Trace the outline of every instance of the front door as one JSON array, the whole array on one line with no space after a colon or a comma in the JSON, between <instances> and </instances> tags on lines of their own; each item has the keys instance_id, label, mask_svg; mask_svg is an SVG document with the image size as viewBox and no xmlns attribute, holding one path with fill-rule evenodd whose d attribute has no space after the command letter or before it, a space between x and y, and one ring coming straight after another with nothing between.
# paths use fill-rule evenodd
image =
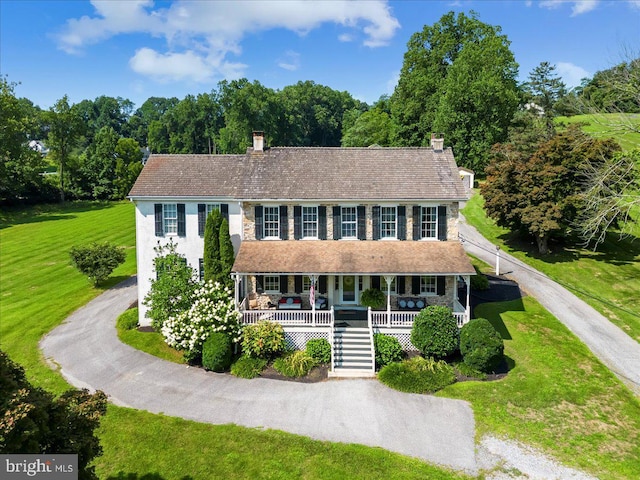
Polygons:
<instances>
[{"instance_id":1,"label":"front door","mask_svg":"<svg viewBox=\"0 0 640 480\"><path fill-rule=\"evenodd\" d=\"M341 304L358 304L358 277L354 275L346 275L340 277L340 288Z\"/></svg>"}]
</instances>

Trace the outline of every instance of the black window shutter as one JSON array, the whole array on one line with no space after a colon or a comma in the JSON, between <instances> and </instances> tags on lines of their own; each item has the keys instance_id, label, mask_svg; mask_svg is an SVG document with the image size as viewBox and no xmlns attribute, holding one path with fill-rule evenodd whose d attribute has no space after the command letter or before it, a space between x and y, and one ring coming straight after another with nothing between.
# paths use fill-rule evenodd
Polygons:
<instances>
[{"instance_id":1,"label":"black window shutter","mask_svg":"<svg viewBox=\"0 0 640 480\"><path fill-rule=\"evenodd\" d=\"M206 205L204 204L198 204L198 235L203 237L204 233L206 224Z\"/></svg>"},{"instance_id":2,"label":"black window shutter","mask_svg":"<svg viewBox=\"0 0 640 480\"><path fill-rule=\"evenodd\" d=\"M280 240L288 240L288 219L287 206L282 204L279 208L280 218L279 217L280 227Z\"/></svg>"},{"instance_id":3,"label":"black window shutter","mask_svg":"<svg viewBox=\"0 0 640 480\"><path fill-rule=\"evenodd\" d=\"M177 206L177 234L182 237L186 236L186 221L185 208L185 204L178 203Z\"/></svg>"},{"instance_id":4,"label":"black window shutter","mask_svg":"<svg viewBox=\"0 0 640 480\"><path fill-rule=\"evenodd\" d=\"M438 206L438 240L445 241L447 240L447 206Z\"/></svg>"},{"instance_id":5,"label":"black window shutter","mask_svg":"<svg viewBox=\"0 0 640 480\"><path fill-rule=\"evenodd\" d=\"M256 278L256 293L261 293L263 292L264 276L262 275L256 275L255 280Z\"/></svg>"},{"instance_id":6,"label":"black window shutter","mask_svg":"<svg viewBox=\"0 0 640 480\"><path fill-rule=\"evenodd\" d=\"M302 238L302 207L297 205L294 208L294 240L298 240Z\"/></svg>"},{"instance_id":7,"label":"black window shutter","mask_svg":"<svg viewBox=\"0 0 640 480\"><path fill-rule=\"evenodd\" d=\"M380 290L381 278L380 276L371 276L371 288Z\"/></svg>"},{"instance_id":8,"label":"black window shutter","mask_svg":"<svg viewBox=\"0 0 640 480\"><path fill-rule=\"evenodd\" d=\"M154 204L155 218L155 236L164 236L163 221L163 208L162 204Z\"/></svg>"},{"instance_id":9,"label":"black window shutter","mask_svg":"<svg viewBox=\"0 0 640 480\"><path fill-rule=\"evenodd\" d=\"M415 241L420 240L421 234L421 207L416 205L417 206L413 206L413 240Z\"/></svg>"},{"instance_id":10,"label":"black window shutter","mask_svg":"<svg viewBox=\"0 0 640 480\"><path fill-rule=\"evenodd\" d=\"M229 205L224 203L222 204L220 204L220 210L222 217L228 221L229 221Z\"/></svg>"},{"instance_id":11,"label":"black window shutter","mask_svg":"<svg viewBox=\"0 0 640 480\"><path fill-rule=\"evenodd\" d=\"M337 240L341 238L341 206L333 206L333 240Z\"/></svg>"},{"instance_id":12,"label":"black window shutter","mask_svg":"<svg viewBox=\"0 0 640 480\"><path fill-rule=\"evenodd\" d=\"M319 293L327 294L327 276L325 275L321 275L320 277L319 275L318 285L318 289Z\"/></svg>"},{"instance_id":13,"label":"black window shutter","mask_svg":"<svg viewBox=\"0 0 640 480\"><path fill-rule=\"evenodd\" d=\"M437 295L445 295L445 280L446 280L444 276L440 276L436 277L436 291Z\"/></svg>"},{"instance_id":14,"label":"black window shutter","mask_svg":"<svg viewBox=\"0 0 640 480\"><path fill-rule=\"evenodd\" d=\"M326 210L326 206L318 206L318 236L319 240L327 240L327 225Z\"/></svg>"},{"instance_id":15,"label":"black window shutter","mask_svg":"<svg viewBox=\"0 0 640 480\"><path fill-rule=\"evenodd\" d=\"M202 281L204 280L204 260L203 258L199 258L199 280Z\"/></svg>"},{"instance_id":16,"label":"black window shutter","mask_svg":"<svg viewBox=\"0 0 640 480\"><path fill-rule=\"evenodd\" d=\"M294 278L294 283L295 293L302 293L303 287L303 277L300 275L296 275Z\"/></svg>"},{"instance_id":17,"label":"black window shutter","mask_svg":"<svg viewBox=\"0 0 640 480\"><path fill-rule=\"evenodd\" d=\"M357 207L357 220L358 240L366 240L366 211L365 206L362 205Z\"/></svg>"},{"instance_id":18,"label":"black window shutter","mask_svg":"<svg viewBox=\"0 0 640 480\"><path fill-rule=\"evenodd\" d=\"M400 275L396 277L396 281L397 293L399 295L401 295L405 293L405 276Z\"/></svg>"},{"instance_id":19,"label":"black window shutter","mask_svg":"<svg viewBox=\"0 0 640 480\"><path fill-rule=\"evenodd\" d=\"M373 236L373 240L379 240L380 238L380 206L373 206L372 209L372 214Z\"/></svg>"},{"instance_id":20,"label":"black window shutter","mask_svg":"<svg viewBox=\"0 0 640 480\"><path fill-rule=\"evenodd\" d=\"M284 294L288 293L288 276L286 275L281 275L280 278L280 293Z\"/></svg>"},{"instance_id":21,"label":"black window shutter","mask_svg":"<svg viewBox=\"0 0 640 480\"><path fill-rule=\"evenodd\" d=\"M398 227L397 236L398 240L406 240L406 206L397 206L397 221Z\"/></svg>"},{"instance_id":22,"label":"black window shutter","mask_svg":"<svg viewBox=\"0 0 640 480\"><path fill-rule=\"evenodd\" d=\"M420 292L420 276L412 276L412 294L416 295L421 293Z\"/></svg>"},{"instance_id":23,"label":"black window shutter","mask_svg":"<svg viewBox=\"0 0 640 480\"><path fill-rule=\"evenodd\" d=\"M256 240L261 240L264 234L263 221L263 206L259 205L255 205L255 236Z\"/></svg>"}]
</instances>

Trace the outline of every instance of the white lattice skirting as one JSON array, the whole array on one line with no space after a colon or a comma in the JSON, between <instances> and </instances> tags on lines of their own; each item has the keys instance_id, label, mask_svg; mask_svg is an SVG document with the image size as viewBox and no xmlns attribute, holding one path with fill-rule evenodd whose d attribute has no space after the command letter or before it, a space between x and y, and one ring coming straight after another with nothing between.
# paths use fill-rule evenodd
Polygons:
<instances>
[{"instance_id":1,"label":"white lattice skirting","mask_svg":"<svg viewBox=\"0 0 640 480\"><path fill-rule=\"evenodd\" d=\"M297 350L304 350L308 341L312 339L324 339L330 342L330 335L329 331L323 331L316 328L314 329L303 330L299 329L293 330L285 328L285 340L287 348Z\"/></svg>"},{"instance_id":2,"label":"white lattice skirting","mask_svg":"<svg viewBox=\"0 0 640 480\"><path fill-rule=\"evenodd\" d=\"M399 342L401 346L404 351L418 351L418 349L411 343L410 338L411 334L409 329L378 328L374 328L374 333L381 333L390 336L395 337Z\"/></svg>"}]
</instances>

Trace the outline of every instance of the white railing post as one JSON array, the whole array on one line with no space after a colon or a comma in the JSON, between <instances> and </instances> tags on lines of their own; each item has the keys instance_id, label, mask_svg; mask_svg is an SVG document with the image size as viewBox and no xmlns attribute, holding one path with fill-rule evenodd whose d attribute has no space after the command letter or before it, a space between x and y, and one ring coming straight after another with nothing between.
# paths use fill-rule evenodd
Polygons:
<instances>
[{"instance_id":1,"label":"white railing post","mask_svg":"<svg viewBox=\"0 0 640 480\"><path fill-rule=\"evenodd\" d=\"M335 325L334 316L334 308L332 304L330 311L330 334L329 332L330 337L331 353L331 367L330 371L334 373L334 362L335 364L334 351L335 347L334 342L334 323Z\"/></svg>"},{"instance_id":2,"label":"white railing post","mask_svg":"<svg viewBox=\"0 0 640 480\"><path fill-rule=\"evenodd\" d=\"M375 375L375 350L373 334L372 319L372 312L371 307L368 307L368 325L370 340L371 347L370 349L371 353L372 365L372 371Z\"/></svg>"}]
</instances>

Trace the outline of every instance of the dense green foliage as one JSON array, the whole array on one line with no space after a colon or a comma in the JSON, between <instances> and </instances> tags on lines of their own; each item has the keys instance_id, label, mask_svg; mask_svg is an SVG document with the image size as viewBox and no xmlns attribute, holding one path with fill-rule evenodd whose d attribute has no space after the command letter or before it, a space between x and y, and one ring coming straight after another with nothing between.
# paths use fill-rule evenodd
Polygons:
<instances>
[{"instance_id":1,"label":"dense green foliage","mask_svg":"<svg viewBox=\"0 0 640 480\"><path fill-rule=\"evenodd\" d=\"M361 305L375 309L379 309L385 306L386 298L384 294L381 290L374 288L370 288L363 291L360 297L360 301Z\"/></svg>"},{"instance_id":2,"label":"dense green foliage","mask_svg":"<svg viewBox=\"0 0 640 480\"><path fill-rule=\"evenodd\" d=\"M229 369L231 365L233 356L232 345L232 341L230 336L221 332L212 332L208 337L202 346L202 366L207 370L218 372L223 372Z\"/></svg>"},{"instance_id":3,"label":"dense green foliage","mask_svg":"<svg viewBox=\"0 0 640 480\"><path fill-rule=\"evenodd\" d=\"M460 331L460 350L465 364L482 372L488 373L493 372L503 359L504 345L503 339L490 322L483 318L477 318L472 320L463 326Z\"/></svg>"},{"instance_id":4,"label":"dense green foliage","mask_svg":"<svg viewBox=\"0 0 640 480\"><path fill-rule=\"evenodd\" d=\"M119 247L108 242L99 243L95 242L85 246L73 246L70 251L71 264L92 281L94 285L98 285L106 280L113 271L126 260L126 255L123 247Z\"/></svg>"},{"instance_id":5,"label":"dense green foliage","mask_svg":"<svg viewBox=\"0 0 640 480\"><path fill-rule=\"evenodd\" d=\"M374 344L376 369L382 368L390 363L401 361L404 355L402 348L397 338L388 335L377 333L373 335Z\"/></svg>"},{"instance_id":6,"label":"dense green foliage","mask_svg":"<svg viewBox=\"0 0 640 480\"><path fill-rule=\"evenodd\" d=\"M427 357L443 358L451 355L457 351L459 347L459 331L456 320L449 308L442 306L429 306L424 309L415 317L411 332L411 342L421 353Z\"/></svg>"},{"instance_id":7,"label":"dense green foliage","mask_svg":"<svg viewBox=\"0 0 640 480\"><path fill-rule=\"evenodd\" d=\"M331 360L331 345L326 339L322 338L320 339L312 339L307 342L305 349L308 355L315 359L318 363L323 364L328 364Z\"/></svg>"},{"instance_id":8,"label":"dense green foliage","mask_svg":"<svg viewBox=\"0 0 640 480\"><path fill-rule=\"evenodd\" d=\"M268 362L266 359L251 357L247 355L241 355L231 366L231 374L240 378L251 379L259 376L266 366Z\"/></svg>"},{"instance_id":9,"label":"dense green foliage","mask_svg":"<svg viewBox=\"0 0 640 480\"><path fill-rule=\"evenodd\" d=\"M221 268L220 247L220 228L222 220L222 215L218 209L214 209L207 217L204 234L204 253L203 257L204 267L204 281L220 281Z\"/></svg>"},{"instance_id":10,"label":"dense green foliage","mask_svg":"<svg viewBox=\"0 0 640 480\"><path fill-rule=\"evenodd\" d=\"M400 146L426 146L431 132L445 132L445 142L453 147L458 164L481 172L484 168L490 146L506 138L508 125L518 105L519 99L517 84L517 64L509 47L510 43L498 27L482 23L474 13L469 16L461 13L448 12L436 24L425 26L422 31L414 34L409 41L398 84L391 98L392 119L395 129L393 143Z\"/></svg>"},{"instance_id":11,"label":"dense green foliage","mask_svg":"<svg viewBox=\"0 0 640 480\"><path fill-rule=\"evenodd\" d=\"M589 113L593 111L613 113L623 112L628 113L640 113L640 59L636 58L621 63L609 69L596 72L592 78L587 80L581 87L578 93L581 108L589 110L581 113Z\"/></svg>"},{"instance_id":12,"label":"dense green foliage","mask_svg":"<svg viewBox=\"0 0 640 480\"><path fill-rule=\"evenodd\" d=\"M116 328L124 330L132 330L138 328L138 321L139 317L138 312L138 307L127 310L120 315L119 316L116 322Z\"/></svg>"},{"instance_id":13,"label":"dense green foliage","mask_svg":"<svg viewBox=\"0 0 640 480\"><path fill-rule=\"evenodd\" d=\"M526 233L535 239L540 253L545 254L549 252L548 242L553 235L566 235L583 206L582 194L587 179L584 172L590 167L595 167L621 149L614 141L591 138L574 127L557 134L547 141L541 143L533 138L530 144L521 141L524 134L533 130L526 123L521 128L515 129L509 143L495 145L492 150L490 163L486 169L487 181L481 187L487 213L498 225Z\"/></svg>"},{"instance_id":14,"label":"dense green foliage","mask_svg":"<svg viewBox=\"0 0 640 480\"><path fill-rule=\"evenodd\" d=\"M244 327L242 337L242 351L248 356L267 359L272 358L285 350L285 339L283 327L278 323L264 320L254 324L248 325Z\"/></svg>"},{"instance_id":15,"label":"dense green foliage","mask_svg":"<svg viewBox=\"0 0 640 480\"><path fill-rule=\"evenodd\" d=\"M417 356L407 360L391 363L382 368L378 374L378 379L387 386L396 390L409 393L433 393L449 385L453 384L456 380L454 369L443 360L437 360Z\"/></svg>"},{"instance_id":16,"label":"dense green foliage","mask_svg":"<svg viewBox=\"0 0 640 480\"><path fill-rule=\"evenodd\" d=\"M294 377L294 378L306 376L310 372L312 368L316 366L318 362L304 350L298 350L277 358L272 365L278 372L288 377Z\"/></svg>"},{"instance_id":17,"label":"dense green foliage","mask_svg":"<svg viewBox=\"0 0 640 480\"><path fill-rule=\"evenodd\" d=\"M219 282L230 288L233 288L234 284L231 273L235 258L234 250L229 231L229 223L227 219L223 218L220 225L219 237L220 273Z\"/></svg>"},{"instance_id":18,"label":"dense green foliage","mask_svg":"<svg viewBox=\"0 0 640 480\"><path fill-rule=\"evenodd\" d=\"M58 397L38 387L33 386L26 378L23 368L11 360L5 352L0 350L0 413L0 454L13 454L24 453L37 454L45 452L50 454L74 453L78 455L78 479L96 479L95 467L90 465L94 458L102 454L102 448L95 432L99 425L101 417L106 413L107 403L107 396L101 391L91 394L86 390L69 390Z\"/></svg>"},{"instance_id":19,"label":"dense green foliage","mask_svg":"<svg viewBox=\"0 0 640 480\"><path fill-rule=\"evenodd\" d=\"M148 307L147 315L152 321L152 325L158 332L169 318L188 310L192 304L192 299L198 286L193 269L187 265L186 258L176 251L176 244L171 241L163 246L159 245L155 248L156 256L154 263L156 278L152 278L150 289L143 301L144 305Z\"/></svg>"},{"instance_id":20,"label":"dense green foliage","mask_svg":"<svg viewBox=\"0 0 640 480\"><path fill-rule=\"evenodd\" d=\"M481 272L480 272L478 268L474 264L474 268L476 271L476 275L471 276L470 279L471 288L474 290L482 291L490 289L489 281L488 277Z\"/></svg>"},{"instance_id":21,"label":"dense green foliage","mask_svg":"<svg viewBox=\"0 0 640 480\"><path fill-rule=\"evenodd\" d=\"M541 114L545 121L548 136L552 136L554 132L554 118L558 113L555 106L563 99L566 94L566 87L559 77L555 75L555 65L552 65L547 62L541 62L529 75L528 80L523 87L528 100L534 103L533 110L538 106L541 110Z\"/></svg>"}]
</instances>

